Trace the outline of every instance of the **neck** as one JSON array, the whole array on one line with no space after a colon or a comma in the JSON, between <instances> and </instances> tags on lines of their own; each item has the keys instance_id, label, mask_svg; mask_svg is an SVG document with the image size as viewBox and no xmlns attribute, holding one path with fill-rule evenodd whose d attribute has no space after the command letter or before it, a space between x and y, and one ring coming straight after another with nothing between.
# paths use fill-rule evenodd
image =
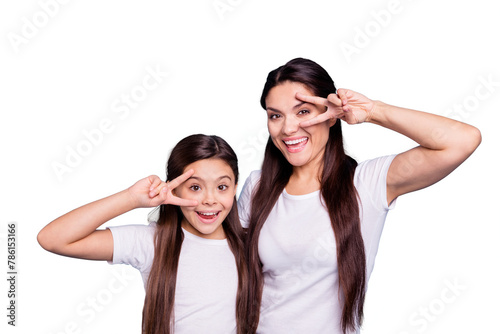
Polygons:
<instances>
[{"instance_id":1,"label":"neck","mask_svg":"<svg viewBox=\"0 0 500 334\"><path fill-rule=\"evenodd\" d=\"M293 168L292 174L286 188L287 193L294 195L301 195L310 193L319 190L321 186L321 176L323 168L323 161L315 163L312 162L306 165Z\"/></svg>"}]
</instances>

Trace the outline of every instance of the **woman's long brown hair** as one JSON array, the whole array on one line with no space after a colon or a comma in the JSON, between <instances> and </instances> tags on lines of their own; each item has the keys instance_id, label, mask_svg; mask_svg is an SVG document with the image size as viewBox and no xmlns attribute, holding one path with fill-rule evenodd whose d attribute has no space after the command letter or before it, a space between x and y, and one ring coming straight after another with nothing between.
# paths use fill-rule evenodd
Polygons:
<instances>
[{"instance_id":1,"label":"woman's long brown hair","mask_svg":"<svg viewBox=\"0 0 500 334\"><path fill-rule=\"evenodd\" d=\"M161 205L156 225L155 242L155 254L146 289L146 296L143 311L143 333L152 334L173 334L174 323L173 319L176 281L179 257L184 236L181 227L183 215L179 207L172 205ZM236 178L235 184L238 180L238 168L236 154L232 149L222 138L215 136L208 136L199 134L186 137L173 148L167 163L167 180L171 181L182 174L187 165L200 160L212 158L222 159L230 166ZM245 333L247 328L248 282L248 271L244 248L243 231L239 220L236 201L236 197L230 212L222 224L230 248L234 255L238 271L238 288L236 302L236 311L237 333Z\"/></svg>"},{"instance_id":2,"label":"woman's long brown hair","mask_svg":"<svg viewBox=\"0 0 500 334\"><path fill-rule=\"evenodd\" d=\"M357 162L345 154L342 137L341 124L338 120L330 129L328 142L325 149L321 182L321 193L327 208L336 240L339 281L339 287L343 302L341 325L343 332L356 329L362 323L366 276L366 262L364 244L361 233L357 191L352 183ZM247 248L250 272L249 319L252 331L256 331L259 319L259 314L263 288L262 264L259 259L258 242L261 229L275 204L286 186L293 171L293 167L284 157L269 138L266 146L260 181L252 195L250 223L248 231ZM303 58L297 58L269 73L261 98L261 106L266 109L266 97L273 87L287 81L302 83L310 89L314 95L326 98L330 93L335 93L336 89L333 80L323 68L314 62Z\"/></svg>"}]
</instances>

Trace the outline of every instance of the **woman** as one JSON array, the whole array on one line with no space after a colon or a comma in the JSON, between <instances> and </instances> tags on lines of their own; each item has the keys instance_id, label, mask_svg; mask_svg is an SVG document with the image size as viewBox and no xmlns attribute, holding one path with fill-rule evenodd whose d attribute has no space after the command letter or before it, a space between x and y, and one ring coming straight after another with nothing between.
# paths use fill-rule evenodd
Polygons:
<instances>
[{"instance_id":1,"label":"woman","mask_svg":"<svg viewBox=\"0 0 500 334\"><path fill-rule=\"evenodd\" d=\"M387 212L394 206L394 200L401 195L424 188L442 179L463 162L477 147L481 140L480 132L472 126L439 116L389 105L379 101L374 101L354 91L343 89L337 91L331 78L323 68L310 60L298 58L269 73L261 98L261 104L267 113L270 137L266 147L262 170L251 174L244 186L238 203L241 221L248 230L248 254L250 265L250 322L258 333L358 333L362 320L366 285L373 267L380 237ZM419 146L397 155L383 157L358 164L344 152L340 119L349 124L370 122L398 132L417 142Z\"/></svg>"},{"instance_id":2,"label":"woman","mask_svg":"<svg viewBox=\"0 0 500 334\"><path fill-rule=\"evenodd\" d=\"M129 264L140 270L145 284L146 292L143 315L143 333L151 334L178 333L246 333L247 280L248 272L244 253L243 232L238 217L235 195L238 176L237 158L231 147L221 138L216 136L192 135L181 140L172 150L167 166L167 182L162 182L158 176L149 176L137 182L128 189L76 209L56 219L39 232L38 241L47 250L63 255L78 258L109 261L115 264ZM117 216L136 208L159 206L159 217L149 225L137 225L117 226L102 230L96 230L100 225Z\"/></svg>"}]
</instances>

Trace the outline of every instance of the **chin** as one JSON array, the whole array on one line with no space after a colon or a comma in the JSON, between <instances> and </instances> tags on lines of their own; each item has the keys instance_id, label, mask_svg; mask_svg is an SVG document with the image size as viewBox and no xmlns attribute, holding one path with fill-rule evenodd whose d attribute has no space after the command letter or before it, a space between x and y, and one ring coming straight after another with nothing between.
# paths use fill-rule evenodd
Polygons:
<instances>
[{"instance_id":1,"label":"chin","mask_svg":"<svg viewBox=\"0 0 500 334\"><path fill-rule=\"evenodd\" d=\"M296 154L293 154L293 155L287 152L283 154L287 161L294 167L301 167L305 165L306 165L309 160L309 159L302 154L300 156Z\"/></svg>"}]
</instances>

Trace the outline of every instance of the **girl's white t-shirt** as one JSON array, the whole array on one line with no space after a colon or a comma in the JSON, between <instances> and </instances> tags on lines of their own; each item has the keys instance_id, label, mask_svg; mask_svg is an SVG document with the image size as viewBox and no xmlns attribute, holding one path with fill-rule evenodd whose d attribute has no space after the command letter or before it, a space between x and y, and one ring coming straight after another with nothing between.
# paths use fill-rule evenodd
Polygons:
<instances>
[{"instance_id":1,"label":"girl's white t-shirt","mask_svg":"<svg viewBox=\"0 0 500 334\"><path fill-rule=\"evenodd\" d=\"M205 239L197 236L183 229L184 236L179 261L176 284L174 308L175 334L210 333L216 334L225 333L236 333L236 298L238 282L238 276L235 258L226 239L222 240ZM132 225L109 227L113 235L114 249L112 264L129 264L140 271L145 287L150 273L154 255L154 245L155 223L148 225Z\"/></svg>"},{"instance_id":2,"label":"girl's white t-shirt","mask_svg":"<svg viewBox=\"0 0 500 334\"><path fill-rule=\"evenodd\" d=\"M341 321L342 306L339 300L336 244L328 213L322 202L320 191L304 195L289 195L285 190L280 196L261 230L258 244L260 259L263 265L264 284L259 325L257 333L271 334L292 333L342 333L340 325ZM367 281L372 271L379 242L388 210L392 209L395 203L387 204L386 187L387 172L394 156L387 156L360 163L355 170L354 183L360 198L359 202L362 233L367 261ZM253 171L246 181L239 198L238 203L240 218L244 227L248 227L250 214L252 192L260 178L260 171Z\"/></svg>"}]
</instances>

